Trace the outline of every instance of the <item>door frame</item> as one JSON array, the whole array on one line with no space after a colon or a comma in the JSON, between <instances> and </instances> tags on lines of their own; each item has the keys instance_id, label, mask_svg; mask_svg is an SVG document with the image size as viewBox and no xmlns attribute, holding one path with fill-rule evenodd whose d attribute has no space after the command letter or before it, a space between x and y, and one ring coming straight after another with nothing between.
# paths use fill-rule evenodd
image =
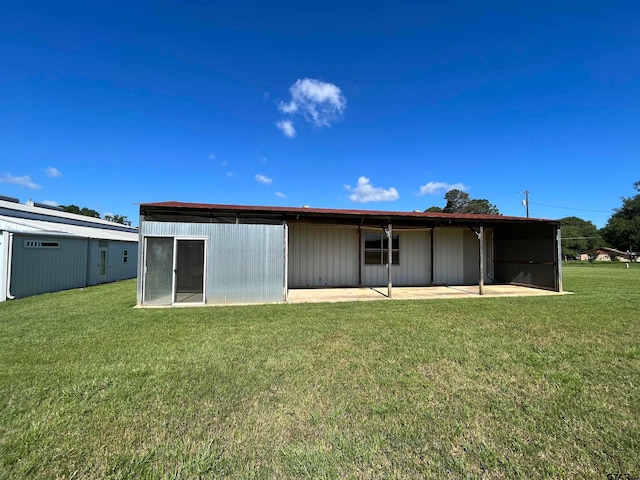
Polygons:
<instances>
[{"instance_id":1,"label":"door frame","mask_svg":"<svg viewBox=\"0 0 640 480\"><path fill-rule=\"evenodd\" d=\"M97 283L99 284L108 282L109 276L109 247L98 247L98 262L97 279ZM102 274L100 273L101 269L101 256L104 251L104 273Z\"/></svg>"},{"instance_id":2,"label":"door frame","mask_svg":"<svg viewBox=\"0 0 640 480\"><path fill-rule=\"evenodd\" d=\"M172 291L172 301L171 305L179 304L180 305L191 305L206 304L206 289L207 267L207 237L187 236L174 236L173 259L173 268ZM203 241L203 267L202 290L202 300L193 302L176 302L177 286L177 278L178 242L181 241Z\"/></svg>"},{"instance_id":3,"label":"door frame","mask_svg":"<svg viewBox=\"0 0 640 480\"><path fill-rule=\"evenodd\" d=\"M142 289L142 305L145 305L144 301L146 297L147 279L147 251L149 238L169 238L173 240L172 245L172 269L171 292L171 302L163 305L173 306L178 305L186 306L191 305L201 305L206 303L207 272L208 268L208 238L200 236L152 235L143 236L143 243L142 266L143 270ZM176 295L177 281L177 242L181 240L195 240L204 242L203 271L202 301L194 302L175 302Z\"/></svg>"}]
</instances>

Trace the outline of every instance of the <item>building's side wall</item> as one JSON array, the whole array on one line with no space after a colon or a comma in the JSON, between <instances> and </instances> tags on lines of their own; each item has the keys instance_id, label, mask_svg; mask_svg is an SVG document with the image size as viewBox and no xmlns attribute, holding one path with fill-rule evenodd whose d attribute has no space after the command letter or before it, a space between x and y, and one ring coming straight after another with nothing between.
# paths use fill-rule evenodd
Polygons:
<instances>
[{"instance_id":1,"label":"building's side wall","mask_svg":"<svg viewBox=\"0 0 640 480\"><path fill-rule=\"evenodd\" d=\"M5 301L6 299L8 277L9 257L8 259L9 251L9 245L10 237L9 232L0 230L0 302Z\"/></svg>"},{"instance_id":2,"label":"building's side wall","mask_svg":"<svg viewBox=\"0 0 640 480\"><path fill-rule=\"evenodd\" d=\"M422 286L430 283L431 274L430 253L430 235L428 230L418 230L414 231L404 230L398 230L393 232L399 234L399 265L392 265L392 285L397 286ZM364 286L386 286L388 281L388 273L386 265L377 266L364 264L364 242L362 242L362 256L363 260L362 271L362 280Z\"/></svg>"},{"instance_id":3,"label":"building's side wall","mask_svg":"<svg viewBox=\"0 0 640 480\"><path fill-rule=\"evenodd\" d=\"M461 285L464 281L464 230L460 228L434 228L433 239L434 245L433 252L434 284L439 285Z\"/></svg>"},{"instance_id":4,"label":"building's side wall","mask_svg":"<svg viewBox=\"0 0 640 480\"><path fill-rule=\"evenodd\" d=\"M442 227L434 229L434 284L441 285L474 285L479 283L479 242L478 237L471 228ZM484 231L484 249L483 253L484 267L484 283L495 283L493 229L487 227Z\"/></svg>"},{"instance_id":5,"label":"building's side wall","mask_svg":"<svg viewBox=\"0 0 640 480\"><path fill-rule=\"evenodd\" d=\"M290 288L313 287L334 287L357 286L359 279L358 271L359 259L358 251L359 245L359 236L357 228L345 228L295 223L288 223L289 235L288 282Z\"/></svg>"},{"instance_id":6,"label":"building's side wall","mask_svg":"<svg viewBox=\"0 0 640 480\"><path fill-rule=\"evenodd\" d=\"M99 284L98 277L99 249L100 241L96 239L91 239L88 244L87 263L87 285L92 286Z\"/></svg>"},{"instance_id":7,"label":"building's side wall","mask_svg":"<svg viewBox=\"0 0 640 480\"><path fill-rule=\"evenodd\" d=\"M127 242L110 240L108 246L108 281L110 282L133 278L137 275L137 259L138 251L136 242ZM124 261L124 251L127 250L127 262Z\"/></svg>"},{"instance_id":8,"label":"building's side wall","mask_svg":"<svg viewBox=\"0 0 640 480\"><path fill-rule=\"evenodd\" d=\"M142 243L145 237L162 236L166 237L201 238L206 240L205 267L205 302L212 304L226 304L280 302L284 301L284 225L222 224L163 222L151 222L143 221L140 227ZM142 299L142 290L144 286L144 278L139 284L138 299ZM139 264L142 271L141 278L144 271L144 260Z\"/></svg>"},{"instance_id":9,"label":"building's side wall","mask_svg":"<svg viewBox=\"0 0 640 480\"><path fill-rule=\"evenodd\" d=\"M10 293L17 298L86 286L87 270L87 239L79 239L30 235L22 235L15 233L13 239ZM60 246L56 248L25 248L25 241L59 242Z\"/></svg>"},{"instance_id":10,"label":"building's side wall","mask_svg":"<svg viewBox=\"0 0 640 480\"><path fill-rule=\"evenodd\" d=\"M462 231L463 237L463 253L462 257L463 269L463 284L469 285L478 284L479 280L479 243L478 236L470 229L465 229Z\"/></svg>"},{"instance_id":11,"label":"building's side wall","mask_svg":"<svg viewBox=\"0 0 640 480\"><path fill-rule=\"evenodd\" d=\"M112 282L136 277L137 271L137 267L138 249L137 242L129 242L113 240L102 240L93 239L89 240L88 253L87 285L96 285L99 283ZM107 273L105 277L101 279L99 277L99 252L100 248L107 248ZM123 260L123 254L126 249L128 253L128 258L126 264Z\"/></svg>"},{"instance_id":12,"label":"building's side wall","mask_svg":"<svg viewBox=\"0 0 640 480\"><path fill-rule=\"evenodd\" d=\"M554 226L546 224L532 225L523 224L521 225L505 225L496 227L496 269L497 281L503 283L512 283L555 290L557 286L556 275L556 265L558 260L557 247L554 235Z\"/></svg>"}]
</instances>

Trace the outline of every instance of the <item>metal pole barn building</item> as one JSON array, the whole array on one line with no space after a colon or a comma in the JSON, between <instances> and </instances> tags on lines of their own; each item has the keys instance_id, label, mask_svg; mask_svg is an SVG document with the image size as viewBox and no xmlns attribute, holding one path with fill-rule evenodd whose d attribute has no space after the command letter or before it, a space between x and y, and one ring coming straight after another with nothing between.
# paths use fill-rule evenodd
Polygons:
<instances>
[{"instance_id":1,"label":"metal pole barn building","mask_svg":"<svg viewBox=\"0 0 640 480\"><path fill-rule=\"evenodd\" d=\"M394 286L477 285L480 296L486 284L520 285L559 292L563 290L560 257L560 226L558 221L489 215L272 207L162 202L141 204L140 209L139 253L137 305L232 304L286 302L291 288L383 287L391 298Z\"/></svg>"},{"instance_id":2,"label":"metal pole barn building","mask_svg":"<svg viewBox=\"0 0 640 480\"><path fill-rule=\"evenodd\" d=\"M135 277L137 272L138 232L136 228L100 219L69 213L40 204L20 204L16 198L0 197L0 301L68 289L83 287Z\"/></svg>"}]
</instances>

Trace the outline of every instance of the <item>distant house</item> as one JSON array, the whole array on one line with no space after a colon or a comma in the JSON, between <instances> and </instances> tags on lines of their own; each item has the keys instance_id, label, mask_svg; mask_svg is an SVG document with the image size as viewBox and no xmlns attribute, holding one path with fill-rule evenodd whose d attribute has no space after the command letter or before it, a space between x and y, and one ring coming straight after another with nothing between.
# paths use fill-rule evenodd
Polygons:
<instances>
[{"instance_id":1,"label":"distant house","mask_svg":"<svg viewBox=\"0 0 640 480\"><path fill-rule=\"evenodd\" d=\"M287 302L289 290L302 288L385 287L390 297L394 286L477 285L481 294L484 284L516 284L562 292L559 222L497 215L485 215L329 209L298 207L244 206L162 202L141 204L137 304L143 305L224 304Z\"/></svg>"},{"instance_id":2,"label":"distant house","mask_svg":"<svg viewBox=\"0 0 640 480\"><path fill-rule=\"evenodd\" d=\"M632 261L636 262L640 260L637 252L625 252L615 249L607 247L599 247L587 250L580 253L579 260L588 261Z\"/></svg>"},{"instance_id":3,"label":"distant house","mask_svg":"<svg viewBox=\"0 0 640 480\"><path fill-rule=\"evenodd\" d=\"M136 228L85 216L63 212L59 209L40 204L20 204L17 199L1 196L0 201L0 301L68 289L83 287L118 280L136 277L138 251L137 246L138 234Z\"/></svg>"}]
</instances>

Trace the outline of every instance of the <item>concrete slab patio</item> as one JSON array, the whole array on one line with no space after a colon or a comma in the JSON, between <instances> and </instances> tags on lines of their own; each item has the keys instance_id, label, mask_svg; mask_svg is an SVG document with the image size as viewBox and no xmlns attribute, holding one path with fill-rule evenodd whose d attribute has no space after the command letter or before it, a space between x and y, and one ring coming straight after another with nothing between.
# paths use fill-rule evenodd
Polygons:
<instances>
[{"instance_id":1,"label":"concrete slab patio","mask_svg":"<svg viewBox=\"0 0 640 480\"><path fill-rule=\"evenodd\" d=\"M478 295L478 286L440 286L418 287L392 287L392 299L387 298L387 287L337 288L327 288L289 289L288 303L306 303L364 301L414 299L461 298L479 298L533 296L562 295L570 292L559 292L514 285L484 285L484 295Z\"/></svg>"}]
</instances>

